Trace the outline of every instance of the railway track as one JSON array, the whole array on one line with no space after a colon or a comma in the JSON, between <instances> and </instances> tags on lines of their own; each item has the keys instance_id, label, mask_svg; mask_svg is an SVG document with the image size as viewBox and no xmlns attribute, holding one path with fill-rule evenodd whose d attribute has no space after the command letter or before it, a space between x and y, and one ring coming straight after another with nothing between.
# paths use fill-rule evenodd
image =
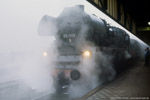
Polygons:
<instances>
[{"instance_id":1,"label":"railway track","mask_svg":"<svg viewBox=\"0 0 150 100\"><path fill-rule=\"evenodd\" d=\"M41 96L38 96L32 99L33 100L47 100L51 94L52 93L44 93L46 94L42 94Z\"/></svg>"},{"instance_id":2,"label":"railway track","mask_svg":"<svg viewBox=\"0 0 150 100\"><path fill-rule=\"evenodd\" d=\"M73 100L69 98L69 95L65 94L53 93L54 94L50 93L46 93L33 99L31 100Z\"/></svg>"},{"instance_id":3,"label":"railway track","mask_svg":"<svg viewBox=\"0 0 150 100\"><path fill-rule=\"evenodd\" d=\"M108 81L104 82L92 90L88 92L84 95L82 97L74 98L70 98L69 94L59 94L55 93L53 94L49 92L44 92L40 91L42 92L35 91L31 89L22 89L22 85L20 85L20 81L16 80L14 80L3 82L0 83L0 100L12 100L12 99L17 100L21 100L23 98L23 100L87 100L87 99L98 91L102 89L102 88L107 86L109 84L116 80L123 75L124 72L119 75L117 75L117 76L114 80L110 81ZM16 93L18 88L19 91L26 91L22 93L25 93L23 94L21 93L23 97L16 97L20 99L14 99L15 96L18 96L18 94L16 95L17 94L11 92L14 92L14 89ZM6 97L2 97L1 93L2 93L5 92L7 94L11 93L11 96L12 95L13 95L11 99L2 99L5 98L7 97L5 96ZM21 86L21 90L20 88ZM7 96L9 96L8 94Z\"/></svg>"},{"instance_id":4,"label":"railway track","mask_svg":"<svg viewBox=\"0 0 150 100\"><path fill-rule=\"evenodd\" d=\"M38 98L38 97L43 95L45 93L43 92L39 92L34 90L27 86L22 82L19 80L12 80L8 81L2 82L0 84L0 100L37 100L32 98Z\"/></svg>"},{"instance_id":5,"label":"railway track","mask_svg":"<svg viewBox=\"0 0 150 100\"><path fill-rule=\"evenodd\" d=\"M2 82L0 84L0 90L7 88L11 88L11 87L19 85L19 82L16 80L12 80L8 81Z\"/></svg>"},{"instance_id":6,"label":"railway track","mask_svg":"<svg viewBox=\"0 0 150 100\"><path fill-rule=\"evenodd\" d=\"M49 92L37 92L36 90L36 92L32 90L27 90L23 96L26 96L24 100L85 100L89 97L94 94L101 89L110 83L112 82L110 81L106 81L108 82L105 82L102 84L98 86L92 90L88 92L84 95L82 97L74 98L70 98L68 93L68 95L63 94L59 94L55 93L53 94ZM14 89L14 90L18 88L20 84L18 80L10 80L12 81L1 82L0 85L0 93L4 91L2 90L8 91ZM10 99L1 99L1 93L0 95L0 100L12 100ZM16 96L18 95L14 94L12 95ZM20 99L15 99L18 100Z\"/></svg>"},{"instance_id":7,"label":"railway track","mask_svg":"<svg viewBox=\"0 0 150 100\"><path fill-rule=\"evenodd\" d=\"M30 89L25 91L25 92L23 92L25 94L23 94L19 92L20 96L20 97L16 97L17 96L18 96L18 92L17 91L19 90L24 91L23 89L20 89L20 84L18 80L10 80L12 81L1 82L0 85L0 100L9 100L13 99L16 100L20 100L20 98L22 99L23 98L25 100L86 100L87 98L95 93L105 86L111 82L105 82L89 92L83 96L78 98L70 98L68 93L68 95L66 94L59 94L55 93L53 94L49 92L39 92L31 90ZM5 97L1 94L6 93L5 96ZM7 97L10 96L9 98ZM22 95L22 98L21 96Z\"/></svg>"},{"instance_id":8,"label":"railway track","mask_svg":"<svg viewBox=\"0 0 150 100\"><path fill-rule=\"evenodd\" d=\"M86 94L84 96L76 98L69 98L69 94L67 95L57 94L53 94L47 93L40 96L36 98L32 99L33 100L85 100L92 95L101 89L105 86L111 82L109 81L110 82L105 82L97 87L90 91Z\"/></svg>"},{"instance_id":9,"label":"railway track","mask_svg":"<svg viewBox=\"0 0 150 100\"><path fill-rule=\"evenodd\" d=\"M21 81L17 80L12 80L8 81L2 82L0 84L0 100L60 100L61 97L61 100L68 100L66 99L67 97L63 95L53 94L49 92L39 91L33 90L30 88L26 86L24 86L24 85Z\"/></svg>"}]
</instances>

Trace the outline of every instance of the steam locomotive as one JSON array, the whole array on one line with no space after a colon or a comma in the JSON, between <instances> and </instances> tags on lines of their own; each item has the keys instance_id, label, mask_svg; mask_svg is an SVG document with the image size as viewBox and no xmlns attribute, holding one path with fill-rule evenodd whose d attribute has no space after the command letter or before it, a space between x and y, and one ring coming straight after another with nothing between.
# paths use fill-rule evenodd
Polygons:
<instances>
[{"instance_id":1,"label":"steam locomotive","mask_svg":"<svg viewBox=\"0 0 150 100\"><path fill-rule=\"evenodd\" d=\"M96 63L97 67L95 67L96 69L101 71L99 78L104 78L100 76L109 76L108 72L105 70L101 69L102 64L101 66L100 62L102 58L99 57L99 53L102 52L107 55L111 55L112 59L111 61L114 66L113 65L114 70L121 69L120 66L116 66L122 62L126 61L128 59L127 54L131 56L130 58L134 57L138 57L138 52L133 51L132 53L133 49L129 49L133 46L135 46L138 48L136 45L131 45L131 40L132 42L134 41L130 39L130 36L123 30L119 28L109 25L105 20L101 19L94 15L90 15L84 12L84 6L80 5L77 6L65 8L60 15L56 18L49 16L45 15L41 20L39 26L39 30L38 28L39 35L52 36L56 37L55 38L56 46L58 54L57 53L57 58L55 62L55 67L54 69L55 75L53 76L57 85L63 88L67 85L71 84L71 82L80 80L83 75L82 71L83 73L82 67L90 66L91 67L96 66L94 65L88 65L88 62L92 61L92 62Z\"/></svg>"}]
</instances>

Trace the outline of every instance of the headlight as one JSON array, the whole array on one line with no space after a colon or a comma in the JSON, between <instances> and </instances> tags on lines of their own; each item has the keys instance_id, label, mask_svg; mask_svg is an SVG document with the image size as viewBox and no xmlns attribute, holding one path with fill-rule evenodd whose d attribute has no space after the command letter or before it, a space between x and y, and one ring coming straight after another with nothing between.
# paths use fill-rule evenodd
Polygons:
<instances>
[{"instance_id":1,"label":"headlight","mask_svg":"<svg viewBox=\"0 0 150 100\"><path fill-rule=\"evenodd\" d=\"M47 52L42 52L44 53L41 55L46 56L48 55Z\"/></svg>"},{"instance_id":2,"label":"headlight","mask_svg":"<svg viewBox=\"0 0 150 100\"><path fill-rule=\"evenodd\" d=\"M92 56L92 55L91 51L86 50L86 51L83 52L83 57L87 57L88 58Z\"/></svg>"}]
</instances>

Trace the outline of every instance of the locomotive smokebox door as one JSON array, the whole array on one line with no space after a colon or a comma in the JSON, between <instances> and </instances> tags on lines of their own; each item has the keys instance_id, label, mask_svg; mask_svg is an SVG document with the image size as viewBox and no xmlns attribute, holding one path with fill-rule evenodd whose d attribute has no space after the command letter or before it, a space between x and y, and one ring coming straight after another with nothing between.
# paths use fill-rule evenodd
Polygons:
<instances>
[{"instance_id":1,"label":"locomotive smokebox door","mask_svg":"<svg viewBox=\"0 0 150 100\"><path fill-rule=\"evenodd\" d=\"M77 70L73 70L70 74L71 79L74 80L78 80L79 79L81 75L79 71Z\"/></svg>"}]
</instances>

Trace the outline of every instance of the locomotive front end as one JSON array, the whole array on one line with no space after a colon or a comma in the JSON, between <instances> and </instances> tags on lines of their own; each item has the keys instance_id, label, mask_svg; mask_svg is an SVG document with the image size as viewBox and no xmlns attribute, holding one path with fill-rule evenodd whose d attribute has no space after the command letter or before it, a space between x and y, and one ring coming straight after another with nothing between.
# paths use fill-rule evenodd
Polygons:
<instances>
[{"instance_id":1,"label":"locomotive front end","mask_svg":"<svg viewBox=\"0 0 150 100\"><path fill-rule=\"evenodd\" d=\"M61 14L56 18L51 17L49 16L45 16L41 19L39 27L39 34L46 35L51 35L55 36L56 40L55 39L56 44L56 48L58 53L57 56L55 63L55 66L52 72L53 77L55 81L57 87L66 88L71 82L79 80L82 76L81 72L80 71L84 59L90 59L90 58L92 55L91 51L87 49L86 51L84 47L85 41L85 40L89 32L90 33L92 31L91 28L89 28L90 19L88 15L84 12L84 6L74 6L76 7L66 8L65 8ZM47 56L46 52L45 54L44 52L43 55ZM57 28L57 32L56 30Z\"/></svg>"}]
</instances>

